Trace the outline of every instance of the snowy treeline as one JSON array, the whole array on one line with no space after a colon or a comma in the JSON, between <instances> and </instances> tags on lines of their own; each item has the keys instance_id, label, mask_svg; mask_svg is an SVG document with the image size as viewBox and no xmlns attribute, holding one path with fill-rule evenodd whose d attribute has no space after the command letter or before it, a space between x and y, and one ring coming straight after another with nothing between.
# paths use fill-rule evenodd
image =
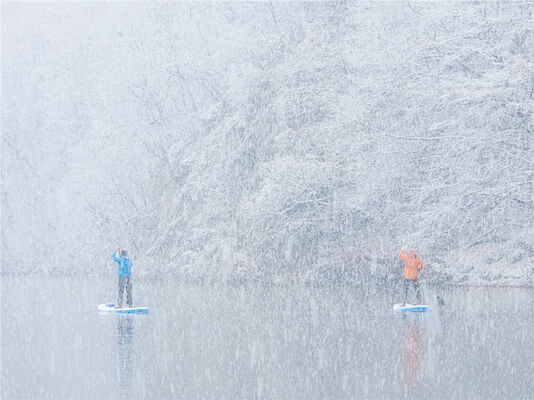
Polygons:
<instances>
[{"instance_id":1,"label":"snowy treeline","mask_svg":"<svg viewBox=\"0 0 534 400\"><path fill-rule=\"evenodd\" d=\"M426 2L409 1L335 2L167 3L2 3L2 265L4 273L40 271L110 273L110 251L119 243L135 255L136 273L172 273L194 277L274 279L359 279L360 275L398 276L397 252L401 245L416 247L430 268L426 278L452 282L516 284L531 283L534 266L534 3L526 1Z\"/></svg>"}]
</instances>

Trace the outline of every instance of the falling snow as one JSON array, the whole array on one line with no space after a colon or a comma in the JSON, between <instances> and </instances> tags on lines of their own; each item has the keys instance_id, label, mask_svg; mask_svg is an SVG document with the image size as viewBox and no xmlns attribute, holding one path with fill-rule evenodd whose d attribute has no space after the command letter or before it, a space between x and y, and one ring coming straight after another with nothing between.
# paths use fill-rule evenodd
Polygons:
<instances>
[{"instance_id":1,"label":"falling snow","mask_svg":"<svg viewBox=\"0 0 534 400\"><path fill-rule=\"evenodd\" d=\"M1 7L2 52L1 217L1 398L525 398L534 390L532 314L534 275L534 4L530 1L383 1L268 2L2 2ZM402 269L397 255L401 246L416 248L428 267L421 275L423 296L433 312L403 317L390 308L400 300ZM128 250L133 260L134 303L151 307L149 316L98 315L96 305L116 299L116 266L110 256L117 244Z\"/></svg>"}]
</instances>

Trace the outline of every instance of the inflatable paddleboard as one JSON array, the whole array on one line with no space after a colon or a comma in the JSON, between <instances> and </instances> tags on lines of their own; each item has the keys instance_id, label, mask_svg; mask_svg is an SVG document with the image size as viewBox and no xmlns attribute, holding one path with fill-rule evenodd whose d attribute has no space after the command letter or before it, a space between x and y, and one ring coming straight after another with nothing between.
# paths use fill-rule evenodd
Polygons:
<instances>
[{"instance_id":1,"label":"inflatable paddleboard","mask_svg":"<svg viewBox=\"0 0 534 400\"><path fill-rule=\"evenodd\" d=\"M405 312L420 312L431 311L431 307L428 305L419 305L407 304L403 305L402 303L398 303L393 306L394 311Z\"/></svg>"},{"instance_id":2,"label":"inflatable paddleboard","mask_svg":"<svg viewBox=\"0 0 534 400\"><path fill-rule=\"evenodd\" d=\"M128 307L120 308L116 308L114 304L112 303L104 303L106 304L102 304L98 305L98 310L102 312L114 313L123 314L148 314L150 308L146 307L134 307L130 308Z\"/></svg>"}]
</instances>

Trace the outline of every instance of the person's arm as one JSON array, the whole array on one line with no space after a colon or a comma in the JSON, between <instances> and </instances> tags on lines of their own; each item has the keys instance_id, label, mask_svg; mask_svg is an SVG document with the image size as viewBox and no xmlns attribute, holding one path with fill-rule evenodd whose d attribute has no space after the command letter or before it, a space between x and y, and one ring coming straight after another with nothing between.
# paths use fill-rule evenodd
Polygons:
<instances>
[{"instance_id":1,"label":"person's arm","mask_svg":"<svg viewBox=\"0 0 534 400\"><path fill-rule=\"evenodd\" d=\"M399 254L399 259L400 257L403 261L407 261L409 257L404 252L404 248L402 247Z\"/></svg>"},{"instance_id":2,"label":"person's arm","mask_svg":"<svg viewBox=\"0 0 534 400\"><path fill-rule=\"evenodd\" d=\"M120 259L121 258L117 257L117 252L118 254L120 249L118 246L116 250L112 255L112 258L115 262L120 263Z\"/></svg>"},{"instance_id":3,"label":"person's arm","mask_svg":"<svg viewBox=\"0 0 534 400\"><path fill-rule=\"evenodd\" d=\"M418 269L423 270L421 269L425 269L425 265L423 261L421 261L423 260L419 258L418 261L419 261L418 265Z\"/></svg>"}]
</instances>

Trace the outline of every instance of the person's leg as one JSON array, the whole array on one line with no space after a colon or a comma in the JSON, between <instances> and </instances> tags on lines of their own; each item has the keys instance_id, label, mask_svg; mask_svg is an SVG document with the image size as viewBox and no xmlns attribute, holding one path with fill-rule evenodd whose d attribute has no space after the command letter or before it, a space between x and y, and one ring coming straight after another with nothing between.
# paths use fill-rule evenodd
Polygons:
<instances>
[{"instance_id":1,"label":"person's leg","mask_svg":"<svg viewBox=\"0 0 534 400\"><path fill-rule=\"evenodd\" d=\"M124 288L124 277L119 277L118 294L118 300L117 305L120 309L122 306L122 300Z\"/></svg>"},{"instance_id":2,"label":"person's leg","mask_svg":"<svg viewBox=\"0 0 534 400\"><path fill-rule=\"evenodd\" d=\"M410 285L413 289L414 300L414 304L418 304L417 284L417 281L415 280L410 280Z\"/></svg>"},{"instance_id":3,"label":"person's leg","mask_svg":"<svg viewBox=\"0 0 534 400\"><path fill-rule=\"evenodd\" d=\"M416 297L417 303L420 304L421 304L421 296L419 284L417 280L414 280L414 286Z\"/></svg>"},{"instance_id":4,"label":"person's leg","mask_svg":"<svg viewBox=\"0 0 534 400\"><path fill-rule=\"evenodd\" d=\"M405 305L407 301L408 292L409 286L409 280L405 278L404 281L404 294L403 305Z\"/></svg>"},{"instance_id":5,"label":"person's leg","mask_svg":"<svg viewBox=\"0 0 534 400\"><path fill-rule=\"evenodd\" d=\"M132 288L131 278L129 275L127 278L126 292L127 294L127 302L129 307L133 307Z\"/></svg>"}]
</instances>

